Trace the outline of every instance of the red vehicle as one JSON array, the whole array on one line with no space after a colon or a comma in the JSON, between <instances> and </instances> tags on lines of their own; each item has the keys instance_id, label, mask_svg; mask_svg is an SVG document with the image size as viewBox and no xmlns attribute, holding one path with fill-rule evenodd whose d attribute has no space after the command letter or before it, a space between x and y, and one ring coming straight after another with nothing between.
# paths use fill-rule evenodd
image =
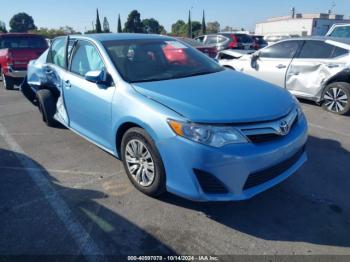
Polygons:
<instances>
[{"instance_id":1,"label":"red vehicle","mask_svg":"<svg viewBox=\"0 0 350 262\"><path fill-rule=\"evenodd\" d=\"M217 48L214 46L205 45L205 44L199 42L189 38L179 37L177 37L178 40L188 44L205 54L212 58L215 58L217 54Z\"/></svg>"},{"instance_id":2,"label":"red vehicle","mask_svg":"<svg viewBox=\"0 0 350 262\"><path fill-rule=\"evenodd\" d=\"M9 33L7 34L0 34L0 73L2 77L4 88L8 90L13 89L15 84L16 85L21 83L26 74L28 64L30 60L37 59L48 47L47 42L44 37L35 34L21 33Z\"/></svg>"}]
</instances>

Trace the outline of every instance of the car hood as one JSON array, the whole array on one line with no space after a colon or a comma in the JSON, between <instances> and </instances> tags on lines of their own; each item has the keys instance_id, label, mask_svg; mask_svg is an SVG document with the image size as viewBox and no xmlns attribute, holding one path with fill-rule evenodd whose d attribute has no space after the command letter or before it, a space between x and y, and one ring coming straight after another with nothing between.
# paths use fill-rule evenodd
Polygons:
<instances>
[{"instance_id":1,"label":"car hood","mask_svg":"<svg viewBox=\"0 0 350 262\"><path fill-rule=\"evenodd\" d=\"M168 107L182 115L191 121L205 123L236 123L266 121L279 118L289 113L294 104L292 97L286 90L272 85L268 83L231 70L226 70L216 73L185 78L152 82L134 83L133 86L138 92Z\"/></svg>"}]
</instances>

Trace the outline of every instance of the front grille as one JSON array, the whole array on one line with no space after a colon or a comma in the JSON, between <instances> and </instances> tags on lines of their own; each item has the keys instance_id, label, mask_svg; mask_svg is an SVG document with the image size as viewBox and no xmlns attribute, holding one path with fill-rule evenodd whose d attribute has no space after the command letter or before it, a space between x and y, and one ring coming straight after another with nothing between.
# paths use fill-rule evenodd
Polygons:
<instances>
[{"instance_id":1,"label":"front grille","mask_svg":"<svg viewBox=\"0 0 350 262\"><path fill-rule=\"evenodd\" d=\"M225 194L229 192L227 190L221 181L219 180L213 175L207 172L197 169L193 170L202 189L204 193L211 194Z\"/></svg>"},{"instance_id":2,"label":"front grille","mask_svg":"<svg viewBox=\"0 0 350 262\"><path fill-rule=\"evenodd\" d=\"M294 165L299 159L305 151L305 146L290 158L276 165L264 170L254 173L250 174L245 184L243 189L246 190L253 187L257 186L275 178L280 175Z\"/></svg>"},{"instance_id":3,"label":"front grille","mask_svg":"<svg viewBox=\"0 0 350 262\"><path fill-rule=\"evenodd\" d=\"M285 137L278 133L278 131L276 128L276 123L273 128L268 124L266 125L261 125L257 128L251 127L245 127L241 128L242 133L245 134L248 139L253 143L261 143L273 141ZM298 116L296 116L290 124L289 134L293 129L298 121ZM277 121L278 124L281 121Z\"/></svg>"},{"instance_id":4,"label":"front grille","mask_svg":"<svg viewBox=\"0 0 350 262\"><path fill-rule=\"evenodd\" d=\"M251 135L247 135L248 139L253 143L259 143L268 142L274 140L275 140L282 137L282 136L275 134L274 134L270 133L272 134L267 134Z\"/></svg>"}]
</instances>

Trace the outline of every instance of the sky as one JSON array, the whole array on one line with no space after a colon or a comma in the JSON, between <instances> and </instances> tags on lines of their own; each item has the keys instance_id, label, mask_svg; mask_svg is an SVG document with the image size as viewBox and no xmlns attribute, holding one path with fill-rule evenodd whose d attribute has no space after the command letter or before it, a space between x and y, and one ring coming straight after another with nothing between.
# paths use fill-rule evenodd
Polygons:
<instances>
[{"instance_id":1,"label":"sky","mask_svg":"<svg viewBox=\"0 0 350 262\"><path fill-rule=\"evenodd\" d=\"M61 0L57 1L49 0L36 0L32 1L24 0L0 0L0 20L5 22L9 29L9 21L13 15L19 12L25 12L32 16L37 27L59 28L66 25L71 26L78 31L92 30L92 21L95 21L97 7L99 9L100 17L102 22L103 17L107 17L112 31L116 31L118 14L120 14L123 25L124 24L130 11L137 9L141 14L141 19L148 18L156 18L169 32L173 23L180 19L187 21L188 17L188 12L191 8L192 14L192 20L201 21L203 9L206 13L206 22L218 21L223 29L226 26L231 26L235 28L244 28L247 30L254 30L256 22L264 21L268 17L288 15L292 7L296 7L296 12L300 13L321 12L326 12L335 5L334 10L336 13L350 16L350 0L234 0Z\"/></svg>"}]
</instances>

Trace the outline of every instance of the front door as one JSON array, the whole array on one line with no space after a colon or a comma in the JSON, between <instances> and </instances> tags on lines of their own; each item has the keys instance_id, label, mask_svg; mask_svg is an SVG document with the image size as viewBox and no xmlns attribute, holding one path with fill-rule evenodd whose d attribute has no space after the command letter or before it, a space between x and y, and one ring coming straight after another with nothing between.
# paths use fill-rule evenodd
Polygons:
<instances>
[{"instance_id":1,"label":"front door","mask_svg":"<svg viewBox=\"0 0 350 262\"><path fill-rule=\"evenodd\" d=\"M291 40L289 41L284 41L263 49L260 52L258 60L257 58L256 66L254 67L247 66L243 71L248 74L271 83L281 87L285 88L286 73L294 56L295 56L301 44L301 41Z\"/></svg>"},{"instance_id":2,"label":"front door","mask_svg":"<svg viewBox=\"0 0 350 262\"><path fill-rule=\"evenodd\" d=\"M85 73L92 71L99 71L105 68L104 63L95 45L87 41L79 40L73 52L69 69L63 82L66 106L70 120L70 127L74 130L98 144L108 149L112 149L112 144L113 138L111 120L111 103L115 89L115 86L105 86L90 82L85 79Z\"/></svg>"}]
</instances>

